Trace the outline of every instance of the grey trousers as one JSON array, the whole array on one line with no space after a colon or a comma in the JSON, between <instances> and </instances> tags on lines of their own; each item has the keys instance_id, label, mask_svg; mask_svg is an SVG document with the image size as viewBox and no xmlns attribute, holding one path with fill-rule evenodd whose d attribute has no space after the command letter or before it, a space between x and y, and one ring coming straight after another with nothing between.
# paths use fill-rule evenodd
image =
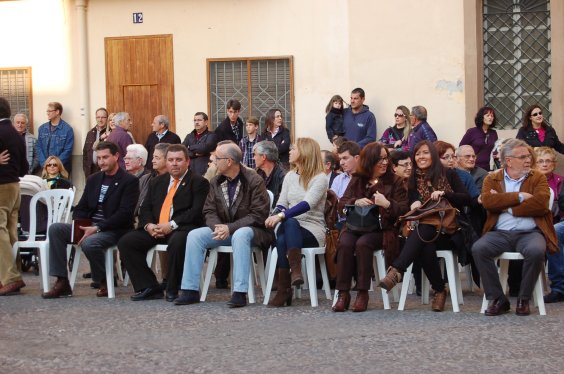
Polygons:
<instances>
[{"instance_id":1,"label":"grey trousers","mask_svg":"<svg viewBox=\"0 0 564 374\"><path fill-rule=\"evenodd\" d=\"M500 230L489 232L482 236L472 247L472 252L475 263L480 273L484 290L487 300L495 300L503 295L502 287L500 283L497 266L494 261L495 257L499 256L504 252L518 252L523 255L524 259L519 297L525 299L530 299L536 282L545 260L546 245L546 241L541 232L537 230L528 231L508 231Z\"/></svg>"},{"instance_id":2,"label":"grey trousers","mask_svg":"<svg viewBox=\"0 0 564 374\"><path fill-rule=\"evenodd\" d=\"M92 272L92 280L95 282L105 281L105 265L104 250L116 244L123 233L114 231L104 231L90 236L82 241L81 248L85 255L89 260ZM72 228L71 224L61 223L55 223L50 226L48 231L49 245L49 275L57 277L68 277L66 247L70 244Z\"/></svg>"}]
</instances>

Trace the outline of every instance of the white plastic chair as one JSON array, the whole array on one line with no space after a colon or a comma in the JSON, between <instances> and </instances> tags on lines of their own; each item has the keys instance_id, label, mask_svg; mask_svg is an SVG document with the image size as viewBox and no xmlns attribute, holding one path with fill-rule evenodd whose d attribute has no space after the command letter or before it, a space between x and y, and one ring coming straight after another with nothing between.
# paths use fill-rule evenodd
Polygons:
<instances>
[{"instance_id":1,"label":"white plastic chair","mask_svg":"<svg viewBox=\"0 0 564 374\"><path fill-rule=\"evenodd\" d=\"M449 294L450 294L453 311L456 313L460 311L459 304L463 304L463 299L461 283L458 268L458 259L456 254L449 250L438 250L436 253L437 257L445 260L449 286ZM398 310L404 310L409 286L408 288L407 286L411 280L413 263L412 263L405 272L402 280L406 286L402 287ZM422 304L429 304L429 283L425 274L422 270Z\"/></svg>"},{"instance_id":2,"label":"white plastic chair","mask_svg":"<svg viewBox=\"0 0 564 374\"><path fill-rule=\"evenodd\" d=\"M12 250L15 259L20 248L38 248L40 261L41 282L44 292L49 292L49 245L48 236L43 240L38 240L36 230L37 225L36 210L37 203L41 201L46 205L48 213L47 229L54 223L68 222L74 196L73 190L59 189L40 191L34 195L30 203L30 228L28 240L23 241L19 241L14 244Z\"/></svg>"},{"instance_id":3,"label":"white plastic chair","mask_svg":"<svg viewBox=\"0 0 564 374\"><path fill-rule=\"evenodd\" d=\"M117 246L112 246L105 250L104 249L105 265L106 277L106 281L108 293L108 298L112 299L115 298L114 275L114 250L117 254L118 250ZM70 253L74 245L75 253L69 282L73 291L76 280L77 274L82 251L80 246L76 245L69 244L67 247L67 258Z\"/></svg>"}]
</instances>

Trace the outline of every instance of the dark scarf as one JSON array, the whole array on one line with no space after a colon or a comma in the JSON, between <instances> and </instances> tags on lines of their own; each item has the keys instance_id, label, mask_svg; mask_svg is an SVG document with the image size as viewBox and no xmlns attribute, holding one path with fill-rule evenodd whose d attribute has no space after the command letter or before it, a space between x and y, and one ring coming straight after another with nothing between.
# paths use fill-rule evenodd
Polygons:
<instances>
[{"instance_id":1,"label":"dark scarf","mask_svg":"<svg viewBox=\"0 0 564 374\"><path fill-rule=\"evenodd\" d=\"M416 178L417 190L420 197L420 201L424 202L431 197L432 192L437 191L453 192L453 191L445 175L440 176L438 184L436 188L435 188L427 177L426 173L420 169L416 169Z\"/></svg>"}]
</instances>

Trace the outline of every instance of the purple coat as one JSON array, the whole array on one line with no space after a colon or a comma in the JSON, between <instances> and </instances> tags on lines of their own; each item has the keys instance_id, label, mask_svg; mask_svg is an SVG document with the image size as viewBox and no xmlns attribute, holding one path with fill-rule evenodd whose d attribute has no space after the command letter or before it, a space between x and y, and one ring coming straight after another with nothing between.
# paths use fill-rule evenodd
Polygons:
<instances>
[{"instance_id":1,"label":"purple coat","mask_svg":"<svg viewBox=\"0 0 564 374\"><path fill-rule=\"evenodd\" d=\"M111 142L117 145L119 154L118 163L121 169L125 170L124 158L126 154L127 150L126 150L128 145L133 144L133 140L126 130L118 126L117 125L108 137L107 141Z\"/></svg>"},{"instance_id":2,"label":"purple coat","mask_svg":"<svg viewBox=\"0 0 564 374\"><path fill-rule=\"evenodd\" d=\"M423 140L428 140L431 142L437 141L437 136L429 124L425 121L412 128L412 130L408 136L407 146L407 150L412 153L416 144Z\"/></svg>"},{"instance_id":3,"label":"purple coat","mask_svg":"<svg viewBox=\"0 0 564 374\"><path fill-rule=\"evenodd\" d=\"M474 127L467 130L466 134L463 137L459 145L471 145L477 157L476 160L476 165L488 171L491 171L490 162L490 157L498 137L496 130L489 128L486 134L481 127Z\"/></svg>"}]
</instances>

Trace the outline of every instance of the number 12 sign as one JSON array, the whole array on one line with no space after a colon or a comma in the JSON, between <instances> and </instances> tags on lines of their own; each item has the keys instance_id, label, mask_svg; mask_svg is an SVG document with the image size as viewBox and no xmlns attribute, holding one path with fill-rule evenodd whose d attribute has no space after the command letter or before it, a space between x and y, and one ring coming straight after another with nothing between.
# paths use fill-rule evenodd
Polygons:
<instances>
[{"instance_id":1,"label":"number 12 sign","mask_svg":"<svg viewBox=\"0 0 564 374\"><path fill-rule=\"evenodd\" d=\"M137 12L139 13L133 13L133 23L135 24L139 23L143 23L143 13L141 12Z\"/></svg>"}]
</instances>

